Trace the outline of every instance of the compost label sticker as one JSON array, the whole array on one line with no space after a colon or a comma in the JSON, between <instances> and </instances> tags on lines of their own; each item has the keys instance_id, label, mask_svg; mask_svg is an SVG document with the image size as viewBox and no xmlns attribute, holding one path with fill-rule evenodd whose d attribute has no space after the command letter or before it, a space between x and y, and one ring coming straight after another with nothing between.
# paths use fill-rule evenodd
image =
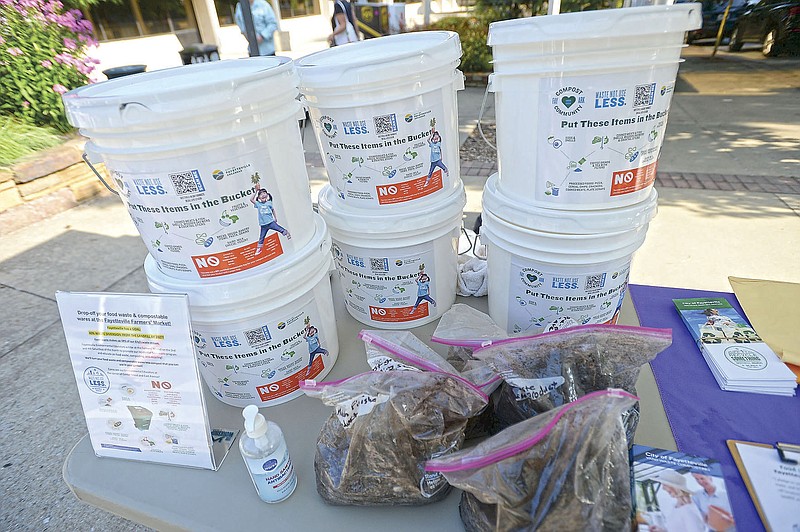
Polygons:
<instances>
[{"instance_id":1,"label":"compost label sticker","mask_svg":"<svg viewBox=\"0 0 800 532\"><path fill-rule=\"evenodd\" d=\"M446 116L442 93L434 91L420 97L408 98L383 104L349 109L310 109L310 115L315 128L331 185L341 200L357 206L378 206L402 203L425 197L449 187L451 166L457 174L458 156L457 128L452 117Z\"/></svg>"},{"instance_id":2,"label":"compost label sticker","mask_svg":"<svg viewBox=\"0 0 800 532\"><path fill-rule=\"evenodd\" d=\"M508 309L508 332L537 334L585 324L615 323L622 304L630 270L630 259L603 264L596 272L576 274L550 271L538 264L515 257L511 262Z\"/></svg>"},{"instance_id":3,"label":"compost label sticker","mask_svg":"<svg viewBox=\"0 0 800 532\"><path fill-rule=\"evenodd\" d=\"M435 269L433 243L412 246L395 251L387 249L366 249L334 242L333 251L345 296L345 302L352 312L366 320L387 323L411 322L429 316L436 305Z\"/></svg>"},{"instance_id":4,"label":"compost label sticker","mask_svg":"<svg viewBox=\"0 0 800 532\"><path fill-rule=\"evenodd\" d=\"M231 329L194 327L195 347L200 361L201 373L211 391L221 399L261 404L276 400L298 390L300 381L318 376L331 364L328 351L325 333L322 329L320 316L316 304L311 302L281 319L266 321L255 318Z\"/></svg>"},{"instance_id":5,"label":"compost label sticker","mask_svg":"<svg viewBox=\"0 0 800 532\"><path fill-rule=\"evenodd\" d=\"M538 135L535 139L538 164L531 174L540 180L535 199L554 204L601 203L611 197L627 195L649 187L655 180L657 162L667 122L677 65L649 69L646 73L624 72L611 74L544 78L540 82L539 119Z\"/></svg>"},{"instance_id":6,"label":"compost label sticker","mask_svg":"<svg viewBox=\"0 0 800 532\"><path fill-rule=\"evenodd\" d=\"M262 265L284 254L284 247L291 234L291 227L286 222L287 210L295 201L281 197L275 178L265 171L272 166L265 155L255 155L248 159L238 158L215 162L204 166L201 159L197 166L176 167L169 171L142 173L110 171L132 219L150 252L165 273L180 278L192 273L204 278L223 276Z\"/></svg>"}]
</instances>

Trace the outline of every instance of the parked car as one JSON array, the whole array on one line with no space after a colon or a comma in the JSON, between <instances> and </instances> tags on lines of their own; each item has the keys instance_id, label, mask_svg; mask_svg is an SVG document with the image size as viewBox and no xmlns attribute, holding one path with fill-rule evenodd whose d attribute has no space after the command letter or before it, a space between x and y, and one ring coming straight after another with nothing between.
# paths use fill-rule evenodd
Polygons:
<instances>
[{"instance_id":1,"label":"parked car","mask_svg":"<svg viewBox=\"0 0 800 532\"><path fill-rule=\"evenodd\" d=\"M726 9L728 4L728 0L704 0L702 3L702 18L703 22L701 28L687 32L686 39L687 44L702 39L716 38ZM726 38L730 37L738 17L744 10L747 5L747 0L733 0L725 25L722 37Z\"/></svg>"},{"instance_id":2,"label":"parked car","mask_svg":"<svg viewBox=\"0 0 800 532\"><path fill-rule=\"evenodd\" d=\"M766 56L774 56L784 51L800 49L800 0L748 0L744 10L738 17L729 41L729 51L734 52L739 51L746 42L762 43L762 53Z\"/></svg>"}]
</instances>

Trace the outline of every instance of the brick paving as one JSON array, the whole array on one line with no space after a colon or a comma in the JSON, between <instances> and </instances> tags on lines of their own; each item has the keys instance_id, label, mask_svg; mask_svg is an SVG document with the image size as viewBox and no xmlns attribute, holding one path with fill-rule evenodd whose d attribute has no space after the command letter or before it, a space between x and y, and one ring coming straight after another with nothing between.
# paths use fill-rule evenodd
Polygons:
<instances>
[{"instance_id":1,"label":"brick paving","mask_svg":"<svg viewBox=\"0 0 800 532\"><path fill-rule=\"evenodd\" d=\"M657 172L655 187L729 191L753 192L800 195L800 177L782 176L726 175L718 174L677 172ZM460 168L463 177L488 177L493 173L497 172L497 162L490 162L461 160ZM322 166L323 162L318 153L307 154L306 163L311 166Z\"/></svg>"}]
</instances>

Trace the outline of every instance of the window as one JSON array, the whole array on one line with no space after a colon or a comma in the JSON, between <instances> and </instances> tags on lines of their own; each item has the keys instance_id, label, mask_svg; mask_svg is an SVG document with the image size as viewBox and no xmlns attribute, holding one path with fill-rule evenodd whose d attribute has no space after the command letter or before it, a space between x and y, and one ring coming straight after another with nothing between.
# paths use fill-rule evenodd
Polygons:
<instances>
[{"instance_id":1,"label":"window","mask_svg":"<svg viewBox=\"0 0 800 532\"><path fill-rule=\"evenodd\" d=\"M178 35L189 34L187 40L199 42L199 35L197 31L197 25L190 0L120 0L116 2L104 2L91 6L88 15L94 26L96 39L104 41L167 33L174 33Z\"/></svg>"}]
</instances>

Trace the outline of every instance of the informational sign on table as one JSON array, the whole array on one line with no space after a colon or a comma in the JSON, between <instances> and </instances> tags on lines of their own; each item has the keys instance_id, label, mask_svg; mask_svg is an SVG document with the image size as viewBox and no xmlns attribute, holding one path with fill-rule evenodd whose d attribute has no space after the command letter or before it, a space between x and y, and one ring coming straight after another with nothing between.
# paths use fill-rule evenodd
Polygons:
<instances>
[{"instance_id":1,"label":"informational sign on table","mask_svg":"<svg viewBox=\"0 0 800 532\"><path fill-rule=\"evenodd\" d=\"M187 296L176 294L165 295L58 292L56 297L93 449L98 456L119 458L216 470L236 437L237 431L211 431L209 424L192 342Z\"/></svg>"}]
</instances>

